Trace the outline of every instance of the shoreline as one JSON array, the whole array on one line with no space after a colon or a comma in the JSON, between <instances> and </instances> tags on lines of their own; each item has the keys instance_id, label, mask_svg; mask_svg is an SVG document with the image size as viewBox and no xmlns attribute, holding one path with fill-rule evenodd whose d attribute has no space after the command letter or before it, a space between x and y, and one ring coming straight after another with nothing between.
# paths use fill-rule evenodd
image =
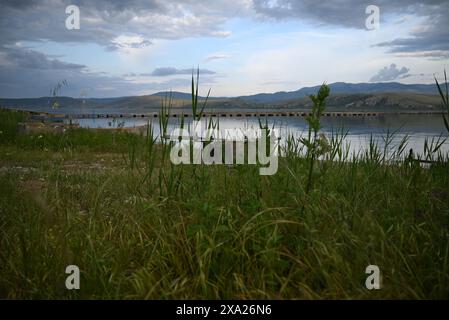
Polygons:
<instances>
[{"instance_id":1,"label":"shoreline","mask_svg":"<svg viewBox=\"0 0 449 320\"><path fill-rule=\"evenodd\" d=\"M159 118L159 113L157 110L148 112L138 112L134 113L126 112L83 113L63 113L58 110L54 112L32 110L0 107L0 109L13 110L29 113L35 120L44 120L48 119L52 120L59 119L81 119L110 118L122 118L126 119L143 118ZM310 110L293 110L279 109L281 110L259 111L239 111L219 110L212 112L204 112L203 118L216 117L238 118L269 117L306 117L310 115ZM439 111L426 111L422 110L418 111L345 111L332 110L323 113L322 117L368 117L379 116L402 115L441 115L445 112ZM168 115L173 118L179 118L181 117L190 118L194 117L191 112L184 112L175 110Z\"/></svg>"}]
</instances>

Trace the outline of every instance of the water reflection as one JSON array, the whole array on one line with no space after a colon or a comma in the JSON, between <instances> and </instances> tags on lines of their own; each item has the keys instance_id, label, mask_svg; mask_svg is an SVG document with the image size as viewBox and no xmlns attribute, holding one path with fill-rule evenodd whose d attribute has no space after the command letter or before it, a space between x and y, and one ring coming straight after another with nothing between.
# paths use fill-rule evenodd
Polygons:
<instances>
[{"instance_id":1,"label":"water reflection","mask_svg":"<svg viewBox=\"0 0 449 320\"><path fill-rule=\"evenodd\" d=\"M322 117L322 131L329 137L334 133L343 131L347 133L345 141L350 153L357 153L367 148L372 137L383 148L386 135L393 133L391 144L392 149L398 146L404 138L408 138L407 151L411 148L417 153L422 153L426 139L430 140L445 139L449 137L440 115L418 114L386 114L373 117ZM94 119L74 119L81 127L98 128L136 127L146 125L149 121L153 124L156 135L160 132L158 118L96 118ZM270 128L276 128L281 133L281 145L285 144L286 138L290 135L297 137L307 133L307 123L303 117L271 117L267 119ZM258 129L260 124L258 118L211 118L214 122L218 121L220 130L229 129L235 130ZM169 131L178 127L181 119L172 117L169 124ZM449 144L446 140L440 149L444 153L449 152ZM185 118L185 127L191 126L193 119ZM203 119L202 125L205 129L210 119Z\"/></svg>"}]
</instances>

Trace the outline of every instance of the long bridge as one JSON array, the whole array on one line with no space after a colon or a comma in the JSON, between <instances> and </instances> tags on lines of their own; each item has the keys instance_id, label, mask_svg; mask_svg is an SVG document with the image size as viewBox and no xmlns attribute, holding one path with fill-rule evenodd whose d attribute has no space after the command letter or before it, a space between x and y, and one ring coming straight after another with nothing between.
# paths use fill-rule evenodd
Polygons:
<instances>
[{"instance_id":1,"label":"long bridge","mask_svg":"<svg viewBox=\"0 0 449 320\"><path fill-rule=\"evenodd\" d=\"M206 118L213 117L220 117L239 118L254 117L258 118L271 117L306 117L312 113L308 112L277 112L240 112L205 112L201 115ZM160 113L156 112L152 112L150 113L112 113L78 114L74 114L56 115L56 117L60 117L76 119L81 118L156 118L160 116ZM384 113L374 112L326 112L322 114L322 116L333 117L370 117L377 116ZM192 118L192 113L181 113L178 112L166 114L166 116L177 118L182 118L180 117ZM50 118L53 115L49 115Z\"/></svg>"},{"instance_id":2,"label":"long bridge","mask_svg":"<svg viewBox=\"0 0 449 320\"><path fill-rule=\"evenodd\" d=\"M32 112L34 119L80 119L84 118L88 119L103 118L110 118L114 119L121 118L158 118L161 113L154 111L156 112L138 113L95 113L89 114L85 113L81 114L57 114ZM210 112L204 112L202 116L207 118L211 117L232 118L249 118L253 117L257 118L274 117L306 117L311 114L309 111L256 111L252 112L248 111L222 111ZM329 111L322 114L323 117L374 117L391 114L441 114L441 112L429 111L405 112L369 112L363 111L359 112L351 111ZM167 116L177 118L185 117L186 118L192 118L192 112L184 112L176 111L165 115Z\"/></svg>"}]
</instances>

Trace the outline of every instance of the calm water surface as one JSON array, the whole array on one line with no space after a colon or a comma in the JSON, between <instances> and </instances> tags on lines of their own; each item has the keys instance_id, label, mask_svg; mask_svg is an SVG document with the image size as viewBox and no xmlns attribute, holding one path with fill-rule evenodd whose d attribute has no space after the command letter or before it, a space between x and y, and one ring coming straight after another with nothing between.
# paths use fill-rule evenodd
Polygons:
<instances>
[{"instance_id":1,"label":"calm water surface","mask_svg":"<svg viewBox=\"0 0 449 320\"><path fill-rule=\"evenodd\" d=\"M392 114L367 117L322 117L322 130L328 137L334 132L343 130L347 132L345 141L351 153L360 151L367 148L371 136L383 147L385 139L388 133L394 133L392 140L391 149L397 147L404 137L408 138L407 150L413 148L414 152L423 153L425 140L433 141L448 139L449 135L445 128L441 115ZM157 119L133 118L118 118L114 119L108 118L97 118L95 119L74 119L81 127L94 128L109 128L121 126L126 127L135 127L145 125L148 121L152 121L156 134L160 133ZM281 135L281 141L285 142L285 138L290 134L300 136L307 133L307 123L303 117L270 117L268 121L269 126L278 129ZM231 129L240 130L250 128L259 129L259 123L257 118L219 118L219 129ZM179 126L180 119L174 118L169 122L172 129ZM441 148L444 153L449 152L449 142L445 141ZM191 125L191 119L185 118L186 126ZM215 122L218 118L212 118Z\"/></svg>"}]
</instances>

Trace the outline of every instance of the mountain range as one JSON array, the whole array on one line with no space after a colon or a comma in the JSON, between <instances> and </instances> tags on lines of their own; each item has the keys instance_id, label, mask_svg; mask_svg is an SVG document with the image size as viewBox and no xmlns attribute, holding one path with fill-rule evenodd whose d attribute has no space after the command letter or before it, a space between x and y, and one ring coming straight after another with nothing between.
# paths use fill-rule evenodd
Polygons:
<instances>
[{"instance_id":1,"label":"mountain range","mask_svg":"<svg viewBox=\"0 0 449 320\"><path fill-rule=\"evenodd\" d=\"M337 82L330 84L331 94L328 101L328 108L335 110L346 110L421 111L438 110L439 106L438 90L434 84L403 84L395 82L379 83L351 83ZM8 99L0 99L0 106L5 107L46 112L55 112L52 108L53 103L57 102L61 106L58 112L69 113L75 113L79 112L86 113L112 112L139 113L153 110L160 108L161 100L168 96L171 96L174 108L191 109L191 94L182 92L159 92L150 95L109 98L91 98L51 97ZM298 90L288 92L284 91L272 93L261 93L252 95L233 97L209 97L207 108L218 110L237 110L244 111L250 109L307 109L311 107L308 95L316 93L320 86L304 87ZM206 97L199 97L200 102Z\"/></svg>"}]
</instances>

